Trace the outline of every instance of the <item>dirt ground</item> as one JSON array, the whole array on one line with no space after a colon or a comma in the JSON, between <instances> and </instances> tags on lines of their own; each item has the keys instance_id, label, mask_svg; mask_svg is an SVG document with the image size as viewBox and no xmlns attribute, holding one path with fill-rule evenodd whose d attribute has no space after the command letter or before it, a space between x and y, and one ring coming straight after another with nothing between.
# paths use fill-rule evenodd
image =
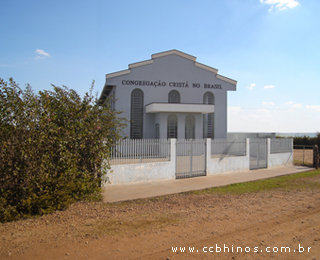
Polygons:
<instances>
[{"instance_id":1,"label":"dirt ground","mask_svg":"<svg viewBox=\"0 0 320 260\"><path fill-rule=\"evenodd\" d=\"M307 191L303 190L287 191L279 190L238 195L224 195L210 194L204 195L180 194L130 202L110 204L98 203L79 203L72 205L69 209L37 218L23 220L10 223L0 224L0 259L140 259L320 259L320 191ZM320 178L316 177L311 180L319 182Z\"/></svg>"}]
</instances>

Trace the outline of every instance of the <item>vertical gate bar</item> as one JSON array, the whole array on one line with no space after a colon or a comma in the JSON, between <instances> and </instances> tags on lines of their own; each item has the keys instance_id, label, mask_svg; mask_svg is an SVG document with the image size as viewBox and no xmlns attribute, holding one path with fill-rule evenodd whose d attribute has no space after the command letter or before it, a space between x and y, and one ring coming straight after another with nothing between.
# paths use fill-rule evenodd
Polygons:
<instances>
[{"instance_id":1,"label":"vertical gate bar","mask_svg":"<svg viewBox=\"0 0 320 260\"><path fill-rule=\"evenodd\" d=\"M132 148L133 146L133 141L135 140L131 140L127 142L127 151L128 149L127 153L128 152L126 156L127 161L128 163L128 160L132 159L133 155L134 157L134 152Z\"/></svg>"},{"instance_id":2,"label":"vertical gate bar","mask_svg":"<svg viewBox=\"0 0 320 260\"><path fill-rule=\"evenodd\" d=\"M149 149L150 141L152 140L148 139L144 139L146 140L148 140L144 142L143 149L143 153L142 155L144 159L148 160L149 158Z\"/></svg>"},{"instance_id":3,"label":"vertical gate bar","mask_svg":"<svg viewBox=\"0 0 320 260\"><path fill-rule=\"evenodd\" d=\"M133 159L136 159L136 148L135 144L136 140L134 138L132 143L133 155Z\"/></svg>"},{"instance_id":4,"label":"vertical gate bar","mask_svg":"<svg viewBox=\"0 0 320 260\"><path fill-rule=\"evenodd\" d=\"M189 172L190 176L192 176L192 160L193 146L192 139L190 142L190 174Z\"/></svg>"},{"instance_id":5,"label":"vertical gate bar","mask_svg":"<svg viewBox=\"0 0 320 260\"><path fill-rule=\"evenodd\" d=\"M124 160L124 154L126 147L125 145L124 147L124 142L120 141L119 144L119 148L116 150L121 152L120 153L118 157L120 160ZM121 146L121 151L120 149Z\"/></svg>"},{"instance_id":6,"label":"vertical gate bar","mask_svg":"<svg viewBox=\"0 0 320 260\"><path fill-rule=\"evenodd\" d=\"M188 151L186 155L184 152L184 158L183 156L184 162L184 168L186 177L188 173L188 167L189 169L187 158L188 155L189 157L189 152L188 148L189 150L189 145L185 139L184 141L184 147L185 151Z\"/></svg>"},{"instance_id":7,"label":"vertical gate bar","mask_svg":"<svg viewBox=\"0 0 320 260\"><path fill-rule=\"evenodd\" d=\"M268 151L270 151L268 146L268 144L271 146L271 141L269 143L267 138L265 141L266 146L265 151L265 166L267 169L268 165L268 153L269 155ZM270 150L271 148L270 146Z\"/></svg>"},{"instance_id":8,"label":"vertical gate bar","mask_svg":"<svg viewBox=\"0 0 320 260\"><path fill-rule=\"evenodd\" d=\"M131 149L131 142L132 144L131 140L127 140L126 143L125 147L126 151L125 157L126 163L128 160L130 155L132 154Z\"/></svg>"},{"instance_id":9,"label":"vertical gate bar","mask_svg":"<svg viewBox=\"0 0 320 260\"><path fill-rule=\"evenodd\" d=\"M125 148L125 146L124 146L122 141L119 142L119 147L116 151L116 152L119 151L120 153L118 157L120 160L124 160L124 153L123 155Z\"/></svg>"},{"instance_id":10,"label":"vertical gate bar","mask_svg":"<svg viewBox=\"0 0 320 260\"><path fill-rule=\"evenodd\" d=\"M259 168L259 154L260 144L260 140L258 140L257 144L258 142L257 149L257 168Z\"/></svg>"},{"instance_id":11,"label":"vertical gate bar","mask_svg":"<svg viewBox=\"0 0 320 260\"><path fill-rule=\"evenodd\" d=\"M134 142L135 155L135 159L138 159L138 152L137 143L137 139L135 139Z\"/></svg>"},{"instance_id":12,"label":"vertical gate bar","mask_svg":"<svg viewBox=\"0 0 320 260\"><path fill-rule=\"evenodd\" d=\"M185 140L183 140L183 149L182 153L183 155L182 159L183 157L182 161L183 159L184 172L186 172L188 168L186 166L186 161L187 163L185 151L188 149L188 146Z\"/></svg>"},{"instance_id":13,"label":"vertical gate bar","mask_svg":"<svg viewBox=\"0 0 320 260\"><path fill-rule=\"evenodd\" d=\"M186 176L188 174L189 176L188 171L189 167L187 159L186 158L188 157L184 157L185 161L186 173L187 171ZM186 141L188 140L185 140L186 146L187 147L188 147L187 149L189 149L189 145L190 144ZM188 151L188 155L189 157L189 153Z\"/></svg>"},{"instance_id":14,"label":"vertical gate bar","mask_svg":"<svg viewBox=\"0 0 320 260\"><path fill-rule=\"evenodd\" d=\"M115 152L117 153L118 150L120 154L118 155L120 156L117 156L119 160L123 160L123 155L124 149L123 142L121 141L118 143L119 145L116 150Z\"/></svg>"},{"instance_id":15,"label":"vertical gate bar","mask_svg":"<svg viewBox=\"0 0 320 260\"><path fill-rule=\"evenodd\" d=\"M126 140L122 142L122 146L120 142L121 152L120 150L121 154L119 155L119 159L122 159L125 163L125 159L128 155L127 151L128 147L128 141Z\"/></svg>"},{"instance_id":16,"label":"vertical gate bar","mask_svg":"<svg viewBox=\"0 0 320 260\"><path fill-rule=\"evenodd\" d=\"M175 144L176 156L176 166L175 164L176 172L175 170L176 174L176 179L177 177L178 174L177 173L178 166L177 168L178 160L178 149L177 148L178 144L178 140L177 139Z\"/></svg>"},{"instance_id":17,"label":"vertical gate bar","mask_svg":"<svg viewBox=\"0 0 320 260\"><path fill-rule=\"evenodd\" d=\"M151 157L151 145L153 145L152 139L149 139L147 143L147 147L146 150L147 150L146 154L146 158L148 161Z\"/></svg>"},{"instance_id":18,"label":"vertical gate bar","mask_svg":"<svg viewBox=\"0 0 320 260\"><path fill-rule=\"evenodd\" d=\"M147 158L149 161L152 157L153 152L152 149L153 151L152 147L154 147L155 143L154 144L153 139L150 139L148 146Z\"/></svg>"},{"instance_id":19,"label":"vertical gate bar","mask_svg":"<svg viewBox=\"0 0 320 260\"><path fill-rule=\"evenodd\" d=\"M205 149L204 147L205 151L205 167L204 165L205 171L205 175L207 175L207 139L205 139Z\"/></svg>"},{"instance_id":20,"label":"vertical gate bar","mask_svg":"<svg viewBox=\"0 0 320 260\"><path fill-rule=\"evenodd\" d=\"M119 163L121 159L122 156L121 155L122 150L121 147L121 141L118 143L116 143L114 154L116 158L116 162Z\"/></svg>"}]
</instances>

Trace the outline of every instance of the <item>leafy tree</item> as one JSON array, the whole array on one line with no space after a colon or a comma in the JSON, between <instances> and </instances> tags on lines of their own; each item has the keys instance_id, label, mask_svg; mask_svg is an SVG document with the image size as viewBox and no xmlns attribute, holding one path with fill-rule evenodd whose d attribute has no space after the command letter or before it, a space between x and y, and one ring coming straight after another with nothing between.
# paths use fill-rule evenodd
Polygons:
<instances>
[{"instance_id":1,"label":"leafy tree","mask_svg":"<svg viewBox=\"0 0 320 260\"><path fill-rule=\"evenodd\" d=\"M318 145L316 146L320 147L320 133L317 133L316 137L302 136L292 138L294 139L294 145L311 145L309 146Z\"/></svg>"},{"instance_id":2,"label":"leafy tree","mask_svg":"<svg viewBox=\"0 0 320 260\"><path fill-rule=\"evenodd\" d=\"M108 162L111 148L117 139L121 138L121 131L126 124L125 120L119 117L120 112L111 110L110 101L98 105L97 98L92 95L93 85L82 99L75 90L64 87L53 86L53 91L45 90L36 94L28 84L24 91L11 79L7 82L0 78L0 221L5 222L28 216L49 213L55 210L64 209L73 202L100 190L101 181L106 179L106 170L110 168Z\"/></svg>"}]
</instances>

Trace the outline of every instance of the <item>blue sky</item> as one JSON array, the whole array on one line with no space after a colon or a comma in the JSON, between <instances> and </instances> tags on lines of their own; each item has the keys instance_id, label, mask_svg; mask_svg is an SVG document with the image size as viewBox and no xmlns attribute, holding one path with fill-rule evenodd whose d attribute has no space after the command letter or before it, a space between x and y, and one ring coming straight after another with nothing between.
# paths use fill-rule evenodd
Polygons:
<instances>
[{"instance_id":1,"label":"blue sky","mask_svg":"<svg viewBox=\"0 0 320 260\"><path fill-rule=\"evenodd\" d=\"M6 79L12 77L23 87L28 83L37 91L51 88L51 83L59 86L65 85L76 90L82 95L89 90L92 80L95 80L95 91L100 92L104 86L105 74L126 69L128 64L150 59L152 54L172 49L176 49L197 57L198 62L217 68L220 74L238 81L237 91L228 93L228 132L320 132L320 36L319 32L320 18L318 12L320 8L320 0L203 0L191 1L187 0L137 1L68 0L42 1L0 0L0 32L2 37L0 45L0 77Z\"/></svg>"}]
</instances>

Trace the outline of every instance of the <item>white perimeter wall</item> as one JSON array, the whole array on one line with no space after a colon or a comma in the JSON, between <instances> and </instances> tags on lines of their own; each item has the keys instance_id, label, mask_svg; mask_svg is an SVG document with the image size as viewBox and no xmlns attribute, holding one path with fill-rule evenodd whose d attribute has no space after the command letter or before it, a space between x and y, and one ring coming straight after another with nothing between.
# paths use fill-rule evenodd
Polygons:
<instances>
[{"instance_id":1,"label":"white perimeter wall","mask_svg":"<svg viewBox=\"0 0 320 260\"><path fill-rule=\"evenodd\" d=\"M211 141L207 143L207 163L208 161L207 170L207 174L210 175L214 174L232 172L241 171L245 171L249 170L250 165L249 148L249 139L246 139L246 156L228 156L217 158L211 158Z\"/></svg>"},{"instance_id":2,"label":"white perimeter wall","mask_svg":"<svg viewBox=\"0 0 320 260\"><path fill-rule=\"evenodd\" d=\"M111 169L107 175L109 182L102 185L110 185L131 184L159 180L171 180L175 179L176 167L176 140L171 138L171 154L170 161L166 162L143 163L131 164L111 165ZM230 172L235 172L248 171L250 168L250 140L246 138L246 156L234 156L215 158L211 158L211 140L207 138L207 175L220 174ZM268 164L268 168L291 165L293 164L293 151L290 153L278 153L270 154L270 138L268 141L268 152L267 156Z\"/></svg>"},{"instance_id":3,"label":"white perimeter wall","mask_svg":"<svg viewBox=\"0 0 320 260\"><path fill-rule=\"evenodd\" d=\"M267 147L268 151L267 152L268 160L267 167L270 168L282 166L293 165L293 149L292 150L292 152L286 153L271 153L270 149L271 147L271 140L269 137L267 140ZM292 147L293 147L293 139L292 141Z\"/></svg>"},{"instance_id":4,"label":"white perimeter wall","mask_svg":"<svg viewBox=\"0 0 320 260\"><path fill-rule=\"evenodd\" d=\"M271 168L281 166L293 165L293 152L291 153L278 153L270 154L268 160L268 168Z\"/></svg>"},{"instance_id":5,"label":"white perimeter wall","mask_svg":"<svg viewBox=\"0 0 320 260\"><path fill-rule=\"evenodd\" d=\"M107 175L109 182L104 184L104 186L109 185L129 184L160 180L170 180L175 179L176 163L176 157L175 146L176 140L171 138L171 150L170 161L166 162L141 163L133 164L129 164L111 165L111 169Z\"/></svg>"}]
</instances>

